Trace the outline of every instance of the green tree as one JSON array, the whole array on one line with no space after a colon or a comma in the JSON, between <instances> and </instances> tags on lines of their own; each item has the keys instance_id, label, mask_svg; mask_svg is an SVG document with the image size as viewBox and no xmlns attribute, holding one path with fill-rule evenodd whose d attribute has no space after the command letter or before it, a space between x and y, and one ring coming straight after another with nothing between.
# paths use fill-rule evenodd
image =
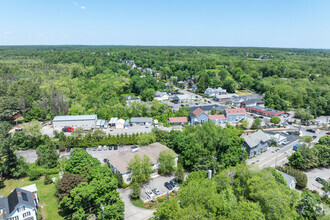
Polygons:
<instances>
[{"instance_id":1,"label":"green tree","mask_svg":"<svg viewBox=\"0 0 330 220\"><path fill-rule=\"evenodd\" d=\"M40 133L41 126L40 126L38 121L32 121L23 125L24 131L27 136L30 136L35 138L36 137L41 136L41 131Z\"/></svg>"},{"instance_id":2,"label":"green tree","mask_svg":"<svg viewBox=\"0 0 330 220\"><path fill-rule=\"evenodd\" d=\"M251 129L260 129L262 121L261 119L257 118L255 118L251 126Z\"/></svg>"},{"instance_id":3,"label":"green tree","mask_svg":"<svg viewBox=\"0 0 330 220\"><path fill-rule=\"evenodd\" d=\"M158 160L159 164L158 172L161 174L173 172L175 168L175 164L174 153L172 150L165 150L167 151L162 151L160 152Z\"/></svg>"},{"instance_id":4,"label":"green tree","mask_svg":"<svg viewBox=\"0 0 330 220\"><path fill-rule=\"evenodd\" d=\"M142 160L141 157L139 155L135 155L133 159L130 161L128 165L129 169L132 173L132 182L135 183L135 182L140 184L151 179L150 175L155 171L152 168L153 165L151 160L148 156L144 155Z\"/></svg>"},{"instance_id":5,"label":"green tree","mask_svg":"<svg viewBox=\"0 0 330 220\"><path fill-rule=\"evenodd\" d=\"M296 208L298 213L299 214L305 218L308 219L319 219L322 215L323 217L324 213L320 203L321 200L319 195L317 194L312 194L314 193L308 191L304 191L301 196L301 199L298 204Z\"/></svg>"},{"instance_id":6,"label":"green tree","mask_svg":"<svg viewBox=\"0 0 330 220\"><path fill-rule=\"evenodd\" d=\"M242 120L241 122L243 130L244 129L248 129L249 125L249 122L246 120Z\"/></svg>"},{"instance_id":7,"label":"green tree","mask_svg":"<svg viewBox=\"0 0 330 220\"><path fill-rule=\"evenodd\" d=\"M155 143L156 141L156 137L154 133L143 133L145 134L141 134L137 137L137 141L138 145L143 146L150 145L148 144Z\"/></svg>"},{"instance_id":8,"label":"green tree","mask_svg":"<svg viewBox=\"0 0 330 220\"><path fill-rule=\"evenodd\" d=\"M57 186L57 192L56 194L58 198L58 202L59 202L66 196L70 196L70 194L71 190L78 186L80 183L85 182L86 182L86 179L83 178L78 174L65 173Z\"/></svg>"},{"instance_id":9,"label":"green tree","mask_svg":"<svg viewBox=\"0 0 330 220\"><path fill-rule=\"evenodd\" d=\"M40 145L37 149L36 153L37 153L38 158L36 162L39 165L43 166L47 168L53 168L57 167L58 163L59 154L57 153L55 144L53 142L49 142L45 145Z\"/></svg>"},{"instance_id":10,"label":"green tree","mask_svg":"<svg viewBox=\"0 0 330 220\"><path fill-rule=\"evenodd\" d=\"M271 123L275 124L279 124L281 121L282 120L278 117L272 117L270 120Z\"/></svg>"},{"instance_id":11,"label":"green tree","mask_svg":"<svg viewBox=\"0 0 330 220\"><path fill-rule=\"evenodd\" d=\"M184 170L180 162L177 167L177 169L175 173L175 181L179 183L182 183L184 180Z\"/></svg>"},{"instance_id":12,"label":"green tree","mask_svg":"<svg viewBox=\"0 0 330 220\"><path fill-rule=\"evenodd\" d=\"M152 88L146 88L148 89L144 89L141 94L141 99L144 101L152 101L154 98L155 94L155 90Z\"/></svg>"},{"instance_id":13,"label":"green tree","mask_svg":"<svg viewBox=\"0 0 330 220\"><path fill-rule=\"evenodd\" d=\"M140 198L141 192L141 185L139 183L135 182L133 184L132 182L130 189L131 187L131 195L130 193L131 198L135 200Z\"/></svg>"},{"instance_id":14,"label":"green tree","mask_svg":"<svg viewBox=\"0 0 330 220\"><path fill-rule=\"evenodd\" d=\"M48 173L45 174L44 185L48 185L52 183L52 179L50 177Z\"/></svg>"}]
</instances>

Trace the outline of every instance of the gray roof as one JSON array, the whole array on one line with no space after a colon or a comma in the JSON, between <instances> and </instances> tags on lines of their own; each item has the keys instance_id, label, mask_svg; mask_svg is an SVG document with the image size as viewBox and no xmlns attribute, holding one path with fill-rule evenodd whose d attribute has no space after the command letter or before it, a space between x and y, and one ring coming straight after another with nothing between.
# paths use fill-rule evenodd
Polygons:
<instances>
[{"instance_id":1,"label":"gray roof","mask_svg":"<svg viewBox=\"0 0 330 220\"><path fill-rule=\"evenodd\" d=\"M151 125L152 121L152 118L150 117L135 117L131 118L131 123L150 123Z\"/></svg>"},{"instance_id":2,"label":"gray roof","mask_svg":"<svg viewBox=\"0 0 330 220\"><path fill-rule=\"evenodd\" d=\"M160 97L168 95L166 92L164 92L156 91L155 95L156 97Z\"/></svg>"},{"instance_id":3,"label":"gray roof","mask_svg":"<svg viewBox=\"0 0 330 220\"><path fill-rule=\"evenodd\" d=\"M129 172L128 165L130 161L135 155L139 155L141 158L145 155L149 157L154 165L158 160L158 159L160 152L165 150L169 150L171 149L167 147L157 142L155 143L141 147L136 151L132 153L128 147L125 151L116 151L111 154L107 157L109 159L109 163L118 170L121 174ZM178 156L177 154L173 152L173 156Z\"/></svg>"},{"instance_id":4,"label":"gray roof","mask_svg":"<svg viewBox=\"0 0 330 220\"><path fill-rule=\"evenodd\" d=\"M97 115L66 115L64 116L56 116L53 120L53 122L68 121L82 121L93 120L97 120Z\"/></svg>"},{"instance_id":5,"label":"gray roof","mask_svg":"<svg viewBox=\"0 0 330 220\"><path fill-rule=\"evenodd\" d=\"M34 202L34 199L31 192L18 188L16 188L16 189L12 191L8 197L1 198L0 201L0 208L4 208L6 211L6 215L9 216L15 209L18 204L19 204L31 207L31 208L35 208L36 206Z\"/></svg>"},{"instance_id":6,"label":"gray roof","mask_svg":"<svg viewBox=\"0 0 330 220\"><path fill-rule=\"evenodd\" d=\"M243 134L241 137L245 139L245 143L251 148L255 147L256 146L262 141L262 142L266 142L270 140L270 136L262 131L260 130L257 131L257 132L246 135L247 134Z\"/></svg>"},{"instance_id":7,"label":"gray roof","mask_svg":"<svg viewBox=\"0 0 330 220\"><path fill-rule=\"evenodd\" d=\"M290 186L290 185L292 182L293 180L296 184L297 183L296 179L292 176L278 170L276 170L276 171L281 173L289 186Z\"/></svg>"}]
</instances>

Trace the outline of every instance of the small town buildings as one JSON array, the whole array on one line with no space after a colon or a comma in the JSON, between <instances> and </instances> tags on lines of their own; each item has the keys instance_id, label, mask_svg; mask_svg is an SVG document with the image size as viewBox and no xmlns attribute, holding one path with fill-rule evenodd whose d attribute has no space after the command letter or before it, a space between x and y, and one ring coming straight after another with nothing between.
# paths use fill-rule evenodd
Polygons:
<instances>
[{"instance_id":1,"label":"small town buildings","mask_svg":"<svg viewBox=\"0 0 330 220\"><path fill-rule=\"evenodd\" d=\"M257 114L270 117L280 116L286 113L284 112L286 111L281 111L268 108L260 106L247 106L245 107L246 111Z\"/></svg>"},{"instance_id":2,"label":"small town buildings","mask_svg":"<svg viewBox=\"0 0 330 220\"><path fill-rule=\"evenodd\" d=\"M211 97L215 96L216 95L220 95L227 94L227 93L226 89L222 89L221 87L216 88L218 89L208 88L206 89L204 93L204 95Z\"/></svg>"},{"instance_id":3,"label":"small town buildings","mask_svg":"<svg viewBox=\"0 0 330 220\"><path fill-rule=\"evenodd\" d=\"M147 124L151 125L152 123L152 118L150 117L135 117L131 118L131 124L138 125L145 125Z\"/></svg>"},{"instance_id":4,"label":"small town buildings","mask_svg":"<svg viewBox=\"0 0 330 220\"><path fill-rule=\"evenodd\" d=\"M17 188L11 192L9 196L0 198L0 219L4 219L17 220L21 219L28 220L38 220L36 215L37 211L37 207L39 202L37 194L37 189L35 184L34 184L21 188Z\"/></svg>"},{"instance_id":5,"label":"small town buildings","mask_svg":"<svg viewBox=\"0 0 330 220\"><path fill-rule=\"evenodd\" d=\"M106 128L108 124L107 125L106 120L100 119L101 120L97 120L96 127L99 128Z\"/></svg>"},{"instance_id":6,"label":"small town buildings","mask_svg":"<svg viewBox=\"0 0 330 220\"><path fill-rule=\"evenodd\" d=\"M196 83L194 83L191 88L192 93L193 92L197 92L198 88L198 87Z\"/></svg>"},{"instance_id":7,"label":"small town buildings","mask_svg":"<svg viewBox=\"0 0 330 220\"><path fill-rule=\"evenodd\" d=\"M115 126L117 121L118 121L118 118L116 117L112 117L109 122L109 126Z\"/></svg>"},{"instance_id":8,"label":"small town buildings","mask_svg":"<svg viewBox=\"0 0 330 220\"><path fill-rule=\"evenodd\" d=\"M242 120L245 120L246 118L246 110L243 108L227 108L226 110L225 108L224 114L227 119L227 122L238 122Z\"/></svg>"},{"instance_id":9,"label":"small town buildings","mask_svg":"<svg viewBox=\"0 0 330 220\"><path fill-rule=\"evenodd\" d=\"M127 66L128 65L132 65L135 64L135 61L133 60L128 60L130 61L126 61Z\"/></svg>"},{"instance_id":10,"label":"small town buildings","mask_svg":"<svg viewBox=\"0 0 330 220\"><path fill-rule=\"evenodd\" d=\"M209 120L215 122L213 123L219 124L227 122L225 115L221 114L219 115L209 115Z\"/></svg>"},{"instance_id":11,"label":"small town buildings","mask_svg":"<svg viewBox=\"0 0 330 220\"><path fill-rule=\"evenodd\" d=\"M115 128L118 129L124 129L125 127L125 120L123 119L119 119L115 124Z\"/></svg>"},{"instance_id":12,"label":"small town buildings","mask_svg":"<svg viewBox=\"0 0 330 220\"><path fill-rule=\"evenodd\" d=\"M170 117L169 120L170 123L173 124L184 124L188 123L187 117Z\"/></svg>"},{"instance_id":13,"label":"small town buildings","mask_svg":"<svg viewBox=\"0 0 330 220\"><path fill-rule=\"evenodd\" d=\"M159 162L158 163L159 153L165 150L170 150L169 148L157 142L158 143L154 143L147 146L139 147L139 148L132 151L128 148L121 151L116 151L109 155L107 158L109 161L109 165L113 170L114 173L122 175L123 179L123 181L128 185L131 181L132 174L130 170L128 169L128 165L130 161L135 155L139 155L142 159L145 155L150 158L153 164L153 169L155 172L151 175L154 175L158 173ZM173 152L174 162L175 160L175 167L177 164L178 158L177 154Z\"/></svg>"},{"instance_id":14,"label":"small town buildings","mask_svg":"<svg viewBox=\"0 0 330 220\"><path fill-rule=\"evenodd\" d=\"M272 140L274 140L278 146L279 145L285 143L287 141L287 137L283 136L278 133L274 133L276 134L270 134Z\"/></svg>"},{"instance_id":15,"label":"small town buildings","mask_svg":"<svg viewBox=\"0 0 330 220\"><path fill-rule=\"evenodd\" d=\"M251 100L247 100L240 103L240 107L243 108L245 108L247 106L257 106L264 105L264 100L262 99L249 99Z\"/></svg>"},{"instance_id":16,"label":"small town buildings","mask_svg":"<svg viewBox=\"0 0 330 220\"><path fill-rule=\"evenodd\" d=\"M296 183L297 183L296 179L292 176L278 170L275 170L278 172L282 174L286 182L290 189L295 189L296 187Z\"/></svg>"},{"instance_id":17,"label":"small town buildings","mask_svg":"<svg viewBox=\"0 0 330 220\"><path fill-rule=\"evenodd\" d=\"M165 92L156 91L154 99L157 100L161 101L168 100L169 99L169 95Z\"/></svg>"},{"instance_id":18,"label":"small town buildings","mask_svg":"<svg viewBox=\"0 0 330 220\"><path fill-rule=\"evenodd\" d=\"M85 130L93 129L96 128L97 120L97 115L68 115L64 116L56 116L53 120L53 128L59 130L66 126L73 127L71 128L76 128L80 127L84 129Z\"/></svg>"},{"instance_id":19,"label":"small town buildings","mask_svg":"<svg viewBox=\"0 0 330 220\"><path fill-rule=\"evenodd\" d=\"M205 113L210 114L212 110L213 109L214 109L218 112L222 112L221 113L226 109L228 108L228 106L222 105L200 105L202 106L191 107L190 110L191 112L198 108L201 108Z\"/></svg>"},{"instance_id":20,"label":"small town buildings","mask_svg":"<svg viewBox=\"0 0 330 220\"><path fill-rule=\"evenodd\" d=\"M244 134L240 137L244 138L245 142L243 146L245 147L249 158L257 155L267 150L267 149L270 145L270 143L271 137L267 134L260 130L259 131L246 135L248 134Z\"/></svg>"},{"instance_id":21,"label":"small town buildings","mask_svg":"<svg viewBox=\"0 0 330 220\"><path fill-rule=\"evenodd\" d=\"M125 99L126 99L126 105L129 105L133 103L133 102L137 102L137 103L141 101L140 97L133 98L129 95L127 95Z\"/></svg>"},{"instance_id":22,"label":"small town buildings","mask_svg":"<svg viewBox=\"0 0 330 220\"><path fill-rule=\"evenodd\" d=\"M177 95L173 97L173 100L176 102L182 103L185 102L193 101L194 99L194 97L190 95Z\"/></svg>"},{"instance_id":23,"label":"small town buildings","mask_svg":"<svg viewBox=\"0 0 330 220\"><path fill-rule=\"evenodd\" d=\"M193 111L189 113L189 120L191 124L198 124L206 122L210 121L209 120L209 116L200 108L198 108Z\"/></svg>"}]
</instances>

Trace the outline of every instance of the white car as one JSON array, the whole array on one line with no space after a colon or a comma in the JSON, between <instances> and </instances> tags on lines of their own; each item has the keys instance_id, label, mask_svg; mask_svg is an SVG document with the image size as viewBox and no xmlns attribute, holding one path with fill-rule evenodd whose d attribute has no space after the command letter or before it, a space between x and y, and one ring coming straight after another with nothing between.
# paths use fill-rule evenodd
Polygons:
<instances>
[{"instance_id":1,"label":"white car","mask_svg":"<svg viewBox=\"0 0 330 220\"><path fill-rule=\"evenodd\" d=\"M146 195L147 193L148 197L152 198L153 196L153 192L150 190L146 190Z\"/></svg>"}]
</instances>

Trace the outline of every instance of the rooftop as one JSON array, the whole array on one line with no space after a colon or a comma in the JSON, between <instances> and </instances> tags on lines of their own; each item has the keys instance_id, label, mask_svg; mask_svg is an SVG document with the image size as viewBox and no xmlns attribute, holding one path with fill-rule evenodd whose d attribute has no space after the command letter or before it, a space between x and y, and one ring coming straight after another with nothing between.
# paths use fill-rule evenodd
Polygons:
<instances>
[{"instance_id":1,"label":"rooftop","mask_svg":"<svg viewBox=\"0 0 330 220\"><path fill-rule=\"evenodd\" d=\"M226 113L229 114L245 114L246 112L247 111L243 108L238 108L232 109L229 108L225 109Z\"/></svg>"},{"instance_id":2,"label":"rooftop","mask_svg":"<svg viewBox=\"0 0 330 220\"><path fill-rule=\"evenodd\" d=\"M195 109L192 113L193 115L198 116L204 112L201 108L199 108Z\"/></svg>"},{"instance_id":3,"label":"rooftop","mask_svg":"<svg viewBox=\"0 0 330 220\"><path fill-rule=\"evenodd\" d=\"M131 119L131 123L152 123L152 118L150 117L132 117Z\"/></svg>"},{"instance_id":4,"label":"rooftop","mask_svg":"<svg viewBox=\"0 0 330 220\"><path fill-rule=\"evenodd\" d=\"M170 123L186 123L187 121L187 117L170 117L169 119Z\"/></svg>"},{"instance_id":5,"label":"rooftop","mask_svg":"<svg viewBox=\"0 0 330 220\"><path fill-rule=\"evenodd\" d=\"M260 106L256 106L250 107L252 106L246 106L245 108L261 112L276 116L277 115L283 114L286 112L282 111L276 110Z\"/></svg>"},{"instance_id":6,"label":"rooftop","mask_svg":"<svg viewBox=\"0 0 330 220\"><path fill-rule=\"evenodd\" d=\"M55 119L54 117L53 122L66 121L80 121L93 120L97 120L97 115L67 115L63 116L55 116Z\"/></svg>"},{"instance_id":7,"label":"rooftop","mask_svg":"<svg viewBox=\"0 0 330 220\"><path fill-rule=\"evenodd\" d=\"M157 142L155 143L141 147L136 151L131 153L130 148L123 149L125 150L123 151L116 151L111 154L107 157L109 160L110 164L114 167L121 173L125 173L129 172L128 167L128 165L130 161L135 155L139 155L141 158L145 155L149 157L151 159L152 163L157 163L160 152L166 150L170 150L169 148ZM178 155L173 152L174 156L178 156Z\"/></svg>"},{"instance_id":8,"label":"rooftop","mask_svg":"<svg viewBox=\"0 0 330 220\"><path fill-rule=\"evenodd\" d=\"M252 148L256 146L262 141L262 142L266 142L270 140L270 136L262 131L260 130L257 131L257 132L246 135L247 134L243 134L241 137L245 139L246 145L247 143L249 147Z\"/></svg>"},{"instance_id":9,"label":"rooftop","mask_svg":"<svg viewBox=\"0 0 330 220\"><path fill-rule=\"evenodd\" d=\"M226 119L224 115L222 114L218 115L209 115L209 120L225 119Z\"/></svg>"}]
</instances>

